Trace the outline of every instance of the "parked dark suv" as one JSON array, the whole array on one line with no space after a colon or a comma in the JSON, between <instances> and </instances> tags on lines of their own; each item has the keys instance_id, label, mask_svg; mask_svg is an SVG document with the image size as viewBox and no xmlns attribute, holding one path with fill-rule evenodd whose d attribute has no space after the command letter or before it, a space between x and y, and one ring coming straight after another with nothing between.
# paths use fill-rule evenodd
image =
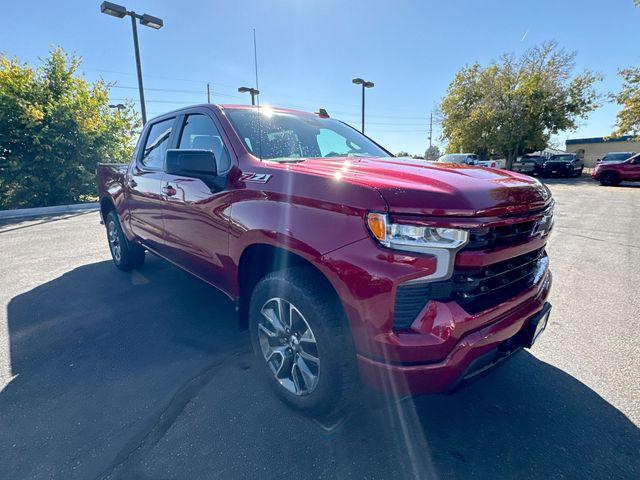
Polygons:
<instances>
[{"instance_id":1,"label":"parked dark suv","mask_svg":"<svg viewBox=\"0 0 640 480\"><path fill-rule=\"evenodd\" d=\"M584 163L576 154L558 154L550 157L542 166L542 175L547 176L563 176L570 177L572 176L577 177L581 176L584 168Z\"/></svg>"}]
</instances>

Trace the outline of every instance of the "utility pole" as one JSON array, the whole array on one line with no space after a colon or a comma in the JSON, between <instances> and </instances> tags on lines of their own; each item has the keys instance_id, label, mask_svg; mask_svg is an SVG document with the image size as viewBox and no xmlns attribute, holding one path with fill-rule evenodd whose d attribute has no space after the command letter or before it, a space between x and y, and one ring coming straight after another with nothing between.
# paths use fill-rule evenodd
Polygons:
<instances>
[{"instance_id":1,"label":"utility pole","mask_svg":"<svg viewBox=\"0 0 640 480\"><path fill-rule=\"evenodd\" d=\"M207 103L211 103L210 94L210 85L211 84L207 83Z\"/></svg>"},{"instance_id":2,"label":"utility pole","mask_svg":"<svg viewBox=\"0 0 640 480\"><path fill-rule=\"evenodd\" d=\"M428 140L429 138L429 150L431 149L432 145L432 131L433 119L433 115L431 111L430 116L429 135Z\"/></svg>"}]
</instances>

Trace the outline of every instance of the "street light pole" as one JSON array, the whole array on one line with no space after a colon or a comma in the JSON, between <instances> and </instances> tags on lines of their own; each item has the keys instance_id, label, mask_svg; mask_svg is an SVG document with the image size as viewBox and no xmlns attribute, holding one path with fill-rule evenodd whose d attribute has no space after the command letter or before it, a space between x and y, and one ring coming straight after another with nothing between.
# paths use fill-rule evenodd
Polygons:
<instances>
[{"instance_id":1,"label":"street light pole","mask_svg":"<svg viewBox=\"0 0 640 480\"><path fill-rule=\"evenodd\" d=\"M361 85L362 90L361 97L361 133L365 134L364 133L365 127L365 88L371 88L375 86L373 82L366 81L360 78L354 78L351 82L357 85Z\"/></svg>"},{"instance_id":2,"label":"street light pole","mask_svg":"<svg viewBox=\"0 0 640 480\"><path fill-rule=\"evenodd\" d=\"M365 134L364 133L365 129L365 88L364 83L362 83L361 94L361 133Z\"/></svg>"},{"instance_id":3,"label":"street light pole","mask_svg":"<svg viewBox=\"0 0 640 480\"><path fill-rule=\"evenodd\" d=\"M146 114L146 107L144 95L144 91L142 75L140 55L138 38L137 29L136 18L135 14L131 15L131 19L133 35L134 45L136 64L139 93L140 100L142 121L143 125L146 124L147 119Z\"/></svg>"},{"instance_id":4,"label":"street light pole","mask_svg":"<svg viewBox=\"0 0 640 480\"><path fill-rule=\"evenodd\" d=\"M123 6L106 1L103 1L100 8L102 13L122 19L127 15L131 17L134 46L140 101L143 126L147 122L142 74L136 21L139 20L140 24L155 29L159 29L163 27L163 20L148 14L139 15L133 11L129 11Z\"/></svg>"},{"instance_id":5,"label":"street light pole","mask_svg":"<svg viewBox=\"0 0 640 480\"><path fill-rule=\"evenodd\" d=\"M249 87L239 87L238 90L239 93L250 93L251 97L251 102L252 106L255 106L255 99L257 95L261 92L257 89Z\"/></svg>"}]
</instances>

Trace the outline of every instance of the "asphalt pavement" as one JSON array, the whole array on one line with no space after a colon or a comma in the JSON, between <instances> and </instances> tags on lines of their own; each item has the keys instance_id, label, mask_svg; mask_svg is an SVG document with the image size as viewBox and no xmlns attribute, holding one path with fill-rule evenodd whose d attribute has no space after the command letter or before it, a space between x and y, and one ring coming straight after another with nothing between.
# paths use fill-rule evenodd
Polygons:
<instances>
[{"instance_id":1,"label":"asphalt pavement","mask_svg":"<svg viewBox=\"0 0 640 480\"><path fill-rule=\"evenodd\" d=\"M548 247L554 277L551 323L537 344L471 384L451 394L393 400L380 397L357 406L345 417L320 423L293 413L278 401L270 391L249 348L248 334L238 329L231 303L221 293L152 255L140 272L122 273L111 264L103 227L96 212L4 222L0 231L0 479L91 479L368 478L441 478L640 479L640 186L601 187L586 178L547 181L557 201L556 225ZM371 398L371 393L362 389L362 397Z\"/></svg>"}]
</instances>

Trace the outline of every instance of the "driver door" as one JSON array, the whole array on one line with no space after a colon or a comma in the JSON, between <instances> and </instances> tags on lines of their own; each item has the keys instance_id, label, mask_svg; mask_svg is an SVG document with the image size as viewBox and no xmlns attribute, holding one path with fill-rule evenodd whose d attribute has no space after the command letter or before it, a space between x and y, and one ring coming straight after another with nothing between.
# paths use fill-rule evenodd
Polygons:
<instances>
[{"instance_id":1,"label":"driver door","mask_svg":"<svg viewBox=\"0 0 640 480\"><path fill-rule=\"evenodd\" d=\"M189 149L212 150L215 156L218 174L213 182L206 182L201 179L165 173L162 184L162 194L165 200L163 216L167 257L183 268L208 281L220 286L224 284L224 268L227 263L229 248L229 228L230 192L227 187L227 176L231 166L231 158L220 131L206 109L180 116L177 129L179 133L176 149Z\"/></svg>"},{"instance_id":2,"label":"driver door","mask_svg":"<svg viewBox=\"0 0 640 480\"><path fill-rule=\"evenodd\" d=\"M623 180L640 180L640 155L636 155L636 156L627 161L621 165L620 164L621 178Z\"/></svg>"}]
</instances>

